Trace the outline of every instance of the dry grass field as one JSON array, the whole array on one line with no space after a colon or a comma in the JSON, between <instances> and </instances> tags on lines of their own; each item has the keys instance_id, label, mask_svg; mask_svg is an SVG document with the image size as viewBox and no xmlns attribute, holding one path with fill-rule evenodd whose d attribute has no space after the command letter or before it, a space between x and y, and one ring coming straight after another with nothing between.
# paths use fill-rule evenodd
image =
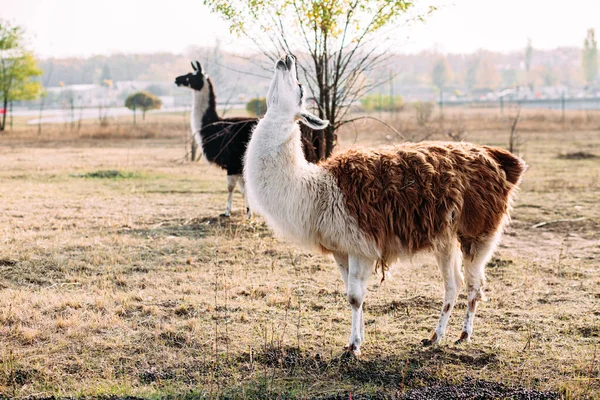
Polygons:
<instances>
[{"instance_id":1,"label":"dry grass field","mask_svg":"<svg viewBox=\"0 0 600 400\"><path fill-rule=\"evenodd\" d=\"M259 216L249 221L244 218L242 195L236 194L232 219L218 219L226 204L225 172L204 163L184 162L186 123L181 116L142 123L134 130L125 125L102 128L84 125L76 133L64 126L46 127L41 138L31 127L0 134L0 398L82 397L269 398L407 398L495 398L600 398L600 158L585 158L586 154L600 156L600 118L576 115L563 124L553 114L544 120L523 119L518 150L530 165L515 207L513 222L488 268L487 300L478 309L473 342L455 347L463 319L465 295L461 297L442 345L425 348L420 344L436 323L442 299L442 282L432 258L426 255L392 267L384 282L373 276L366 302L366 339L361 360L342 356L350 328L350 311L334 261L275 238ZM460 124L466 140L507 147L510 121L498 118L489 122L448 112L446 127ZM397 139L374 121L351 124L339 135L341 149L357 144L386 144Z\"/></svg>"}]
</instances>

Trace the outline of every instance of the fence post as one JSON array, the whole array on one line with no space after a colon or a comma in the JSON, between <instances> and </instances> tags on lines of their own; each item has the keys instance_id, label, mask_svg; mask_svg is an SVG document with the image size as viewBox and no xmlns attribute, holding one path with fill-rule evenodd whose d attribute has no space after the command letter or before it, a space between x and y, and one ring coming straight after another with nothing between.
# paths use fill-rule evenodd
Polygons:
<instances>
[{"instance_id":1,"label":"fence post","mask_svg":"<svg viewBox=\"0 0 600 400\"><path fill-rule=\"evenodd\" d=\"M500 99L500 106L501 116L505 115L504 114L504 96L501 96Z\"/></svg>"},{"instance_id":2,"label":"fence post","mask_svg":"<svg viewBox=\"0 0 600 400\"><path fill-rule=\"evenodd\" d=\"M73 130L74 128L74 97L70 97L69 102L70 102L71 122L70 130Z\"/></svg>"},{"instance_id":3,"label":"fence post","mask_svg":"<svg viewBox=\"0 0 600 400\"><path fill-rule=\"evenodd\" d=\"M261 109L260 98L258 94L256 96L256 116L259 117L260 117L261 113Z\"/></svg>"},{"instance_id":4,"label":"fence post","mask_svg":"<svg viewBox=\"0 0 600 400\"><path fill-rule=\"evenodd\" d=\"M440 115L440 119L442 122L444 118L443 113L443 89L440 89L439 102Z\"/></svg>"},{"instance_id":5,"label":"fence post","mask_svg":"<svg viewBox=\"0 0 600 400\"><path fill-rule=\"evenodd\" d=\"M563 123L565 120L565 105L566 107L565 100L565 95L564 90L561 97L561 104L562 114L561 119Z\"/></svg>"},{"instance_id":6,"label":"fence post","mask_svg":"<svg viewBox=\"0 0 600 400\"><path fill-rule=\"evenodd\" d=\"M135 95L132 99L133 118L133 124L135 127L136 123L136 98Z\"/></svg>"}]
</instances>

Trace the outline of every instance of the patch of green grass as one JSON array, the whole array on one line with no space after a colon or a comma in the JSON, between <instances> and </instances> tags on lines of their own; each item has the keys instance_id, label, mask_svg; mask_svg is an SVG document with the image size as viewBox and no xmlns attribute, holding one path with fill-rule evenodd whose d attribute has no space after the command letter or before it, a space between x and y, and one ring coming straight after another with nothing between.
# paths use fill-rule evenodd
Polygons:
<instances>
[{"instance_id":1,"label":"patch of green grass","mask_svg":"<svg viewBox=\"0 0 600 400\"><path fill-rule=\"evenodd\" d=\"M75 174L71 175L72 177L92 179L139 179L144 178L142 174L138 172L131 172L115 170L100 170L81 174Z\"/></svg>"}]
</instances>

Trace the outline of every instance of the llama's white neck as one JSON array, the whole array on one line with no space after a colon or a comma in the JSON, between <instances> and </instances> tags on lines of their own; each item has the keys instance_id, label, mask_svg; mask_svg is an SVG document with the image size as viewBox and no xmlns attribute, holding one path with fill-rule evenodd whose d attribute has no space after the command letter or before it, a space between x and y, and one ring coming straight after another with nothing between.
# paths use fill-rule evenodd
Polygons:
<instances>
[{"instance_id":1,"label":"llama's white neck","mask_svg":"<svg viewBox=\"0 0 600 400\"><path fill-rule=\"evenodd\" d=\"M250 206L265 218L270 225L283 235L308 243L312 238L316 199L319 176L322 172L321 168L306 161L301 146L299 126L289 117L285 118L267 113L254 130L246 153L244 173Z\"/></svg>"},{"instance_id":2,"label":"llama's white neck","mask_svg":"<svg viewBox=\"0 0 600 400\"><path fill-rule=\"evenodd\" d=\"M198 146L202 149L202 141L200 133L202 126L202 118L204 113L208 107L209 95L208 95L207 88L204 90L199 91L195 90L192 90L192 105L191 122L191 126L192 134Z\"/></svg>"},{"instance_id":3,"label":"llama's white neck","mask_svg":"<svg viewBox=\"0 0 600 400\"><path fill-rule=\"evenodd\" d=\"M264 117L259 122L252 136L252 140L256 134L255 142L261 145L262 154L255 154L259 157L266 157L279 159L284 155L293 158L293 163L289 163L290 159L287 159L289 166L301 166L307 163L303 155L300 138L300 130L298 125L294 120L294 118L286 115L280 116L267 111Z\"/></svg>"}]
</instances>

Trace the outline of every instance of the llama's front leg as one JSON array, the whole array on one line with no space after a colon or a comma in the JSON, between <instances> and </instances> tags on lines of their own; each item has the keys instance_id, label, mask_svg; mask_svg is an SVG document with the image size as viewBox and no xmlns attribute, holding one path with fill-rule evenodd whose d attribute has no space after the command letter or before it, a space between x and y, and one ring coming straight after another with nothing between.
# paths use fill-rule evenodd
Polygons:
<instances>
[{"instance_id":1,"label":"llama's front leg","mask_svg":"<svg viewBox=\"0 0 600 400\"><path fill-rule=\"evenodd\" d=\"M345 293L348 293L348 282L349 268L348 255L344 253L333 253L336 263L340 272L341 277L344 283L344 289ZM360 336L361 342L364 341L364 321L363 314L361 311L360 317L361 315L360 322Z\"/></svg>"},{"instance_id":2,"label":"llama's front leg","mask_svg":"<svg viewBox=\"0 0 600 400\"><path fill-rule=\"evenodd\" d=\"M425 346L439 343L446 331L448 321L454 306L457 297L463 282L463 276L460 268L462 260L461 254L455 239L449 243L440 247L436 251L436 259L444 281L444 288L445 292L440 319L431 339L424 339L422 342Z\"/></svg>"},{"instance_id":3,"label":"llama's front leg","mask_svg":"<svg viewBox=\"0 0 600 400\"><path fill-rule=\"evenodd\" d=\"M363 305L364 299L366 295L366 290L368 279L372 272L374 260L367 259L361 257L349 256L348 282L347 289L348 300L352 308L352 325L350 338L348 347L348 351L352 351L356 357L361 355L360 346L364 339L364 330Z\"/></svg>"},{"instance_id":4,"label":"llama's front leg","mask_svg":"<svg viewBox=\"0 0 600 400\"><path fill-rule=\"evenodd\" d=\"M226 210L224 214L221 214L222 217L229 217L231 213L232 206L233 192L234 190L239 177L239 175L227 175L227 180L228 198L227 203Z\"/></svg>"},{"instance_id":5,"label":"llama's front leg","mask_svg":"<svg viewBox=\"0 0 600 400\"><path fill-rule=\"evenodd\" d=\"M249 206L248 200L245 187L245 182L243 176L240 176L239 183L240 189L241 191L244 196L246 207L247 214L247 218L250 219L252 218L252 214L251 210Z\"/></svg>"},{"instance_id":6,"label":"llama's front leg","mask_svg":"<svg viewBox=\"0 0 600 400\"><path fill-rule=\"evenodd\" d=\"M337 265L340 272L341 277L344 283L344 290L347 294L348 286L348 275L349 271L348 260L348 255L344 253L340 253L334 252L333 255Z\"/></svg>"},{"instance_id":7,"label":"llama's front leg","mask_svg":"<svg viewBox=\"0 0 600 400\"><path fill-rule=\"evenodd\" d=\"M485 282L485 266L491 257L496 247L498 236L495 236L470 247L470 254L464 254L465 258L464 265L468 292L467 299L467 311L460 338L457 340L456 345L470 340L473 330L473 322L478 301L485 300L483 289Z\"/></svg>"}]
</instances>

